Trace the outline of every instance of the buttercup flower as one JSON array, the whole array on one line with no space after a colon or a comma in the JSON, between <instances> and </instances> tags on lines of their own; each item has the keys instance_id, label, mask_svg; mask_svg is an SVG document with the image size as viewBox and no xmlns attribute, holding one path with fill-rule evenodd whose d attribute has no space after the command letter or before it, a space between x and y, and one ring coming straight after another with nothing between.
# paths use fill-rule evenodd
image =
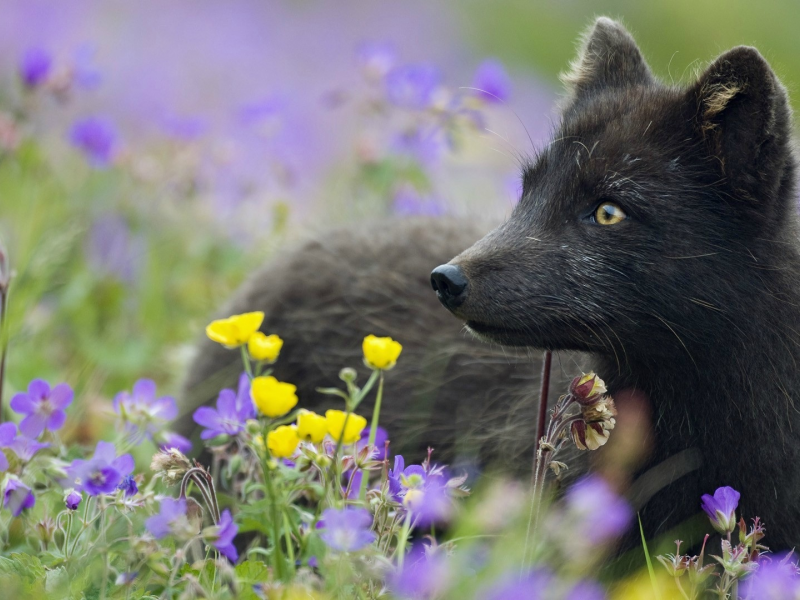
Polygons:
<instances>
[{"instance_id":1,"label":"buttercup flower","mask_svg":"<svg viewBox=\"0 0 800 600\"><path fill-rule=\"evenodd\" d=\"M297 387L292 384L280 382L273 376L261 376L253 379L251 387L251 396L255 405L261 413L268 417L274 418L282 416L289 412L299 402L296 393Z\"/></svg>"},{"instance_id":2,"label":"buttercup flower","mask_svg":"<svg viewBox=\"0 0 800 600\"><path fill-rule=\"evenodd\" d=\"M360 550L374 541L376 537L375 533L370 530L372 523L372 517L367 509L347 507L343 509L328 508L323 512L320 530L320 536L325 543L333 549L347 552Z\"/></svg>"},{"instance_id":3,"label":"buttercup flower","mask_svg":"<svg viewBox=\"0 0 800 600\"><path fill-rule=\"evenodd\" d=\"M51 389L46 381L39 379L35 379L29 383L27 393L18 393L12 399L10 405L15 412L27 415L21 422L19 428L22 433L32 438L38 438L44 430L55 431L62 427L66 419L65 408L70 405L73 399L73 390L64 382Z\"/></svg>"},{"instance_id":4,"label":"buttercup flower","mask_svg":"<svg viewBox=\"0 0 800 600\"><path fill-rule=\"evenodd\" d=\"M35 505L35 498L30 488L26 485L16 478L8 478L4 494L4 507L10 510L14 517L18 517L23 510L31 508Z\"/></svg>"},{"instance_id":5,"label":"buttercup flower","mask_svg":"<svg viewBox=\"0 0 800 600\"><path fill-rule=\"evenodd\" d=\"M348 417L345 412L340 410L328 410L325 414L328 430L333 440L337 442L341 439L343 444L351 444L359 440L362 432L367 425L367 419L351 412Z\"/></svg>"},{"instance_id":6,"label":"buttercup flower","mask_svg":"<svg viewBox=\"0 0 800 600\"><path fill-rule=\"evenodd\" d=\"M176 400L168 395L157 398L155 381L147 379L140 379L134 383L132 393L125 391L118 393L114 399L113 404L114 410L120 417L125 429L133 443L138 445L146 438L150 439L178 415L178 410Z\"/></svg>"},{"instance_id":7,"label":"buttercup flower","mask_svg":"<svg viewBox=\"0 0 800 600\"><path fill-rule=\"evenodd\" d=\"M278 335L272 334L268 336L258 330L248 339L248 351L251 357L256 360L272 363L276 361L283 346L283 341Z\"/></svg>"},{"instance_id":8,"label":"buttercup flower","mask_svg":"<svg viewBox=\"0 0 800 600\"><path fill-rule=\"evenodd\" d=\"M365 363L369 368L379 370L387 370L393 368L402 350L402 345L390 337L377 337L373 335L369 335L364 338L362 345Z\"/></svg>"},{"instance_id":9,"label":"buttercup flower","mask_svg":"<svg viewBox=\"0 0 800 600\"><path fill-rule=\"evenodd\" d=\"M206 327L206 334L213 341L221 344L229 348L237 347L248 342L251 336L257 332L263 322L264 316L264 312L258 311L231 316L225 319L215 320Z\"/></svg>"},{"instance_id":10,"label":"buttercup flower","mask_svg":"<svg viewBox=\"0 0 800 600\"><path fill-rule=\"evenodd\" d=\"M299 443L300 439L298 433L297 426L291 425L283 425L269 432L267 438L267 445L272 455L276 458L288 458L293 454Z\"/></svg>"},{"instance_id":11,"label":"buttercup flower","mask_svg":"<svg viewBox=\"0 0 800 600\"><path fill-rule=\"evenodd\" d=\"M76 459L67 470L68 476L74 481L76 490L84 491L91 496L113 493L122 480L127 476L131 474L135 466L134 460L130 454L125 454L117 457L115 445L109 442L99 441L92 459L88 460Z\"/></svg>"},{"instance_id":12,"label":"buttercup flower","mask_svg":"<svg viewBox=\"0 0 800 600\"><path fill-rule=\"evenodd\" d=\"M77 490L71 489L65 496L64 500L66 508L73 511L77 509L80 504L82 500L82 495Z\"/></svg>"},{"instance_id":13,"label":"buttercup flower","mask_svg":"<svg viewBox=\"0 0 800 600\"><path fill-rule=\"evenodd\" d=\"M701 497L701 506L708 516L713 527L721 534L727 534L733 531L736 525L735 513L740 497L740 493L728 486L718 488L715 492L713 496L706 494Z\"/></svg>"},{"instance_id":14,"label":"buttercup flower","mask_svg":"<svg viewBox=\"0 0 800 600\"><path fill-rule=\"evenodd\" d=\"M301 439L315 443L321 442L324 438L327 432L328 427L326 418L311 411L303 409L299 411L297 418L297 428L298 434Z\"/></svg>"},{"instance_id":15,"label":"buttercup flower","mask_svg":"<svg viewBox=\"0 0 800 600\"><path fill-rule=\"evenodd\" d=\"M233 521L230 511L226 509L222 513L218 525L209 528L204 532L204 536L211 545L215 547L218 551L232 562L236 562L238 558L238 552L233 544L233 540L239 530Z\"/></svg>"},{"instance_id":16,"label":"buttercup flower","mask_svg":"<svg viewBox=\"0 0 800 600\"><path fill-rule=\"evenodd\" d=\"M255 411L249 394L250 388L249 380L246 374L241 374L237 395L231 389L224 389L219 393L216 410L209 407L201 407L196 410L193 417L195 422L206 428L201 434L201 439L209 439L224 434L235 436L244 430L247 420L255 416Z\"/></svg>"}]
</instances>

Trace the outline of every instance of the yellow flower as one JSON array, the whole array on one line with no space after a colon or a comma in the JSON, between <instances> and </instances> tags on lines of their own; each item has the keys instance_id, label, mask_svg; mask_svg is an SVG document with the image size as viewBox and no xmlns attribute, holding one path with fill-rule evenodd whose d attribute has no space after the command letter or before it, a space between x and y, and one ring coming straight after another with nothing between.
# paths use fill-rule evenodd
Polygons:
<instances>
[{"instance_id":1,"label":"yellow flower","mask_svg":"<svg viewBox=\"0 0 800 600\"><path fill-rule=\"evenodd\" d=\"M395 364L402 350L402 345L390 337L378 337L370 334L364 338L362 345L365 363L370 369L383 370L391 369Z\"/></svg>"},{"instance_id":2,"label":"yellow flower","mask_svg":"<svg viewBox=\"0 0 800 600\"><path fill-rule=\"evenodd\" d=\"M346 412L339 410L328 410L325 414L327 425L327 430L333 439L338 442L341 437L343 444L351 444L359 440L361 433L368 423L364 417L351 413L347 419L347 425L345 430L345 424Z\"/></svg>"},{"instance_id":3,"label":"yellow flower","mask_svg":"<svg viewBox=\"0 0 800 600\"><path fill-rule=\"evenodd\" d=\"M206 327L206 334L212 341L217 342L229 348L237 347L248 342L251 336L258 330L262 323L264 318L264 313L260 311L234 315L225 319L215 320Z\"/></svg>"},{"instance_id":4,"label":"yellow flower","mask_svg":"<svg viewBox=\"0 0 800 600\"><path fill-rule=\"evenodd\" d=\"M313 412L305 410L300 410L297 417L297 423L298 433L301 439L307 440L316 443L321 442L326 435L328 426L326 418Z\"/></svg>"},{"instance_id":5,"label":"yellow flower","mask_svg":"<svg viewBox=\"0 0 800 600\"><path fill-rule=\"evenodd\" d=\"M251 397L254 403L261 413L272 418L283 416L297 404L296 385L280 382L274 376L261 376L253 379L251 386Z\"/></svg>"},{"instance_id":6,"label":"yellow flower","mask_svg":"<svg viewBox=\"0 0 800 600\"><path fill-rule=\"evenodd\" d=\"M298 434L296 425L282 425L269 432L267 436L267 445L272 455L276 458L288 458L293 454L298 445L300 440Z\"/></svg>"},{"instance_id":7,"label":"yellow flower","mask_svg":"<svg viewBox=\"0 0 800 600\"><path fill-rule=\"evenodd\" d=\"M268 336L258 330L248 339L248 351L251 357L256 360L272 363L276 361L283 346L283 341L278 335L272 334Z\"/></svg>"}]
</instances>

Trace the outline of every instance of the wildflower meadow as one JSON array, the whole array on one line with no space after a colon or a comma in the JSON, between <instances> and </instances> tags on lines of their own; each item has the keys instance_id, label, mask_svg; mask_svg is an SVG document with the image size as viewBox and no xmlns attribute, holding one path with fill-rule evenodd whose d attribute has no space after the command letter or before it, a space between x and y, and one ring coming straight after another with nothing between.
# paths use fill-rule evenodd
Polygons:
<instances>
[{"instance_id":1,"label":"wildflower meadow","mask_svg":"<svg viewBox=\"0 0 800 600\"><path fill-rule=\"evenodd\" d=\"M488 24L485 9L412 2L407 8L312 2L162 3L148 1L124 7L94 3L0 2L0 241L0 598L139 599L164 598L558 600L747 598L800 599L800 571L795 554L769 551L769 524L739 509L740 493L726 486L691 499L699 517L663 539L645 539L620 478L578 466L623 431L624 405L607 393L603 373L584 373L569 364L570 385L552 390L542 421L530 424L530 440L538 440L527 477L467 471L441 461L434 446L420 462L394 452L392 441L405 435L380 420L404 357L403 342L364 327L360 364L342 364L338 378L316 391L339 406L317 414L293 383L272 374L293 331L262 331L262 311L209 318L243 279L308 229L375 218L477 214L499 218L519 200L518 158L549 135L558 88L555 80L471 43ZM216 401L191 412L200 440L178 434L179 386L197 337L202 334L241 361L236 389L215 389ZM551 9L535 9L540 28ZM548 389L530 391L533 399L548 398Z\"/></svg>"}]
</instances>

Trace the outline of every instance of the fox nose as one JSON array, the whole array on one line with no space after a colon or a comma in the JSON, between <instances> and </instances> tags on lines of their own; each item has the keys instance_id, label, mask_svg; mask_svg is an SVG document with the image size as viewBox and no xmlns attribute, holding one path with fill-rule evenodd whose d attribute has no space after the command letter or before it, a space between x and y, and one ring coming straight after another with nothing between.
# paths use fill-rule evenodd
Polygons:
<instances>
[{"instance_id":1,"label":"fox nose","mask_svg":"<svg viewBox=\"0 0 800 600\"><path fill-rule=\"evenodd\" d=\"M449 309L454 309L461 305L464 301L467 295L468 283L467 279L459 267L451 264L446 264L436 267L431 274L431 284L433 289L437 292L437 296L441 303Z\"/></svg>"}]
</instances>

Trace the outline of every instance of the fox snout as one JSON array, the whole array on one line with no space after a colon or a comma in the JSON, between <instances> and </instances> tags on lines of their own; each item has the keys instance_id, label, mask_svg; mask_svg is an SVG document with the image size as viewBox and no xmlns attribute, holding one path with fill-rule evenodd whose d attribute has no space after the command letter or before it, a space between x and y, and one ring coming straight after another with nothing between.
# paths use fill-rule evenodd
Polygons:
<instances>
[{"instance_id":1,"label":"fox snout","mask_svg":"<svg viewBox=\"0 0 800 600\"><path fill-rule=\"evenodd\" d=\"M436 267L431 274L431 284L433 289L436 293L439 300L447 309L452 311L460 306L467 297L469 290L468 280L459 266L451 264L446 264Z\"/></svg>"}]
</instances>

